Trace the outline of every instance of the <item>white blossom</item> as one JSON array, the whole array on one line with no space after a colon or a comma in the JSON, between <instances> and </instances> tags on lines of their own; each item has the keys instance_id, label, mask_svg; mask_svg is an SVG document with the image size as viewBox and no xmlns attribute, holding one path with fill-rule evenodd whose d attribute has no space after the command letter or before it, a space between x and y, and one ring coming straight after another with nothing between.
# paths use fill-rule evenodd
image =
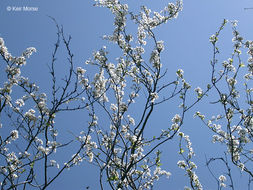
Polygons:
<instances>
[{"instance_id":1,"label":"white blossom","mask_svg":"<svg viewBox=\"0 0 253 190\"><path fill-rule=\"evenodd\" d=\"M177 114L172 118L172 122L175 123L180 123L181 122L181 118L179 114Z\"/></svg>"},{"instance_id":2,"label":"white blossom","mask_svg":"<svg viewBox=\"0 0 253 190\"><path fill-rule=\"evenodd\" d=\"M220 175L219 178L220 183L221 182L225 182L226 181L226 177L224 175Z\"/></svg>"},{"instance_id":3,"label":"white blossom","mask_svg":"<svg viewBox=\"0 0 253 190\"><path fill-rule=\"evenodd\" d=\"M19 134L17 130L13 130L12 132L11 130L11 137L13 141L14 139L14 141L19 138Z\"/></svg>"},{"instance_id":4,"label":"white blossom","mask_svg":"<svg viewBox=\"0 0 253 190\"><path fill-rule=\"evenodd\" d=\"M59 164L54 160L50 160L50 165L59 169Z\"/></svg>"}]
</instances>

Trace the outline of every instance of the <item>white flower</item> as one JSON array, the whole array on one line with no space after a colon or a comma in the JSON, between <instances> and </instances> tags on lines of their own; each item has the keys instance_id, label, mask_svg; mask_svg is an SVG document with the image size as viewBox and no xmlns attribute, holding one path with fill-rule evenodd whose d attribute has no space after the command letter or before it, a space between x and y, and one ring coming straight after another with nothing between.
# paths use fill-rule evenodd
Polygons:
<instances>
[{"instance_id":1,"label":"white flower","mask_svg":"<svg viewBox=\"0 0 253 190\"><path fill-rule=\"evenodd\" d=\"M174 123L178 123L181 122L181 118L179 114L176 114L172 119L173 124Z\"/></svg>"},{"instance_id":2,"label":"white flower","mask_svg":"<svg viewBox=\"0 0 253 190\"><path fill-rule=\"evenodd\" d=\"M219 177L219 181L223 182L226 181L226 177L224 175L220 175Z\"/></svg>"},{"instance_id":3,"label":"white flower","mask_svg":"<svg viewBox=\"0 0 253 190\"><path fill-rule=\"evenodd\" d=\"M39 144L43 145L43 141L37 137L35 137L35 141Z\"/></svg>"},{"instance_id":4,"label":"white flower","mask_svg":"<svg viewBox=\"0 0 253 190\"><path fill-rule=\"evenodd\" d=\"M131 135L131 140L133 143L137 141L137 136L133 135L132 137Z\"/></svg>"},{"instance_id":5,"label":"white flower","mask_svg":"<svg viewBox=\"0 0 253 190\"><path fill-rule=\"evenodd\" d=\"M176 73L179 78L183 78L184 71L182 69L178 69Z\"/></svg>"},{"instance_id":6,"label":"white flower","mask_svg":"<svg viewBox=\"0 0 253 190\"><path fill-rule=\"evenodd\" d=\"M3 38L0 37L0 46L4 46L4 42Z\"/></svg>"},{"instance_id":7,"label":"white flower","mask_svg":"<svg viewBox=\"0 0 253 190\"><path fill-rule=\"evenodd\" d=\"M15 103L18 104L16 105L20 107L24 106L25 103L24 103L23 99L18 99L18 101L17 99Z\"/></svg>"},{"instance_id":8,"label":"white flower","mask_svg":"<svg viewBox=\"0 0 253 190\"><path fill-rule=\"evenodd\" d=\"M86 88L90 88L89 81L87 78L81 78L80 80L80 84L84 86Z\"/></svg>"},{"instance_id":9,"label":"white flower","mask_svg":"<svg viewBox=\"0 0 253 190\"><path fill-rule=\"evenodd\" d=\"M28 48L23 52L22 56L25 57L29 58L33 53L34 52L36 52L36 49L34 47L30 47Z\"/></svg>"},{"instance_id":10,"label":"white flower","mask_svg":"<svg viewBox=\"0 0 253 190\"><path fill-rule=\"evenodd\" d=\"M210 42L214 44L215 43L219 40L218 39L216 35L212 35L209 39Z\"/></svg>"},{"instance_id":11,"label":"white flower","mask_svg":"<svg viewBox=\"0 0 253 190\"><path fill-rule=\"evenodd\" d=\"M232 20L230 21L233 27L236 27L238 23L238 21L236 20Z\"/></svg>"},{"instance_id":12,"label":"white flower","mask_svg":"<svg viewBox=\"0 0 253 190\"><path fill-rule=\"evenodd\" d=\"M230 86L234 86L237 82L236 79L232 78L228 78L230 79L227 79L227 81Z\"/></svg>"},{"instance_id":13,"label":"white flower","mask_svg":"<svg viewBox=\"0 0 253 190\"><path fill-rule=\"evenodd\" d=\"M47 155L48 155L48 154L50 150L50 149L46 147L45 149L43 146L39 146L38 149L38 150Z\"/></svg>"},{"instance_id":14,"label":"white flower","mask_svg":"<svg viewBox=\"0 0 253 190\"><path fill-rule=\"evenodd\" d=\"M94 154L92 152L88 152L88 154L87 154L89 158L89 162L92 162L94 157Z\"/></svg>"},{"instance_id":15,"label":"white flower","mask_svg":"<svg viewBox=\"0 0 253 190\"><path fill-rule=\"evenodd\" d=\"M225 188L226 186L226 184L224 183L220 183L220 186Z\"/></svg>"},{"instance_id":16,"label":"white flower","mask_svg":"<svg viewBox=\"0 0 253 190\"><path fill-rule=\"evenodd\" d=\"M187 166L184 160L179 160L177 163L178 167L182 168L180 169L185 169L186 165Z\"/></svg>"},{"instance_id":17,"label":"white flower","mask_svg":"<svg viewBox=\"0 0 253 190\"><path fill-rule=\"evenodd\" d=\"M164 49L164 44L163 43L165 42L161 41L158 41L157 44L157 48L159 52L163 51Z\"/></svg>"},{"instance_id":18,"label":"white flower","mask_svg":"<svg viewBox=\"0 0 253 190\"><path fill-rule=\"evenodd\" d=\"M26 63L26 58L24 56L20 56L20 57L15 58L15 63L18 65L25 65Z\"/></svg>"},{"instance_id":19,"label":"white flower","mask_svg":"<svg viewBox=\"0 0 253 190\"><path fill-rule=\"evenodd\" d=\"M50 160L50 166L53 166L59 169L59 164L54 160Z\"/></svg>"},{"instance_id":20,"label":"white flower","mask_svg":"<svg viewBox=\"0 0 253 190\"><path fill-rule=\"evenodd\" d=\"M73 162L75 165L76 165L83 161L83 158L78 154L74 154L73 156L72 154Z\"/></svg>"},{"instance_id":21,"label":"white flower","mask_svg":"<svg viewBox=\"0 0 253 190\"><path fill-rule=\"evenodd\" d=\"M158 51L157 50L153 50L151 53L150 58L150 62L153 63L153 67L157 68L155 69L161 68L162 64L161 66L160 60L160 56Z\"/></svg>"},{"instance_id":22,"label":"white flower","mask_svg":"<svg viewBox=\"0 0 253 190\"><path fill-rule=\"evenodd\" d=\"M35 115L34 116L35 112L33 109L29 109L28 112L27 112L23 115L28 118L30 120L36 120L37 119Z\"/></svg>"},{"instance_id":23,"label":"white flower","mask_svg":"<svg viewBox=\"0 0 253 190\"><path fill-rule=\"evenodd\" d=\"M94 81L93 83L94 87L93 94L95 98L99 98L100 96L100 101L105 101L109 99L106 96L105 91L106 93L106 88L107 80L104 75L104 70L101 70L99 73L95 74Z\"/></svg>"},{"instance_id":24,"label":"white flower","mask_svg":"<svg viewBox=\"0 0 253 190\"><path fill-rule=\"evenodd\" d=\"M115 112L118 110L117 106L115 104L111 104L110 109Z\"/></svg>"},{"instance_id":25,"label":"white flower","mask_svg":"<svg viewBox=\"0 0 253 190\"><path fill-rule=\"evenodd\" d=\"M129 121L130 124L135 125L135 120L131 117L129 116L131 115L126 116L128 117Z\"/></svg>"},{"instance_id":26,"label":"white flower","mask_svg":"<svg viewBox=\"0 0 253 190\"><path fill-rule=\"evenodd\" d=\"M82 75L85 74L86 70L80 67L77 68L77 73L78 75Z\"/></svg>"},{"instance_id":27,"label":"white flower","mask_svg":"<svg viewBox=\"0 0 253 190\"><path fill-rule=\"evenodd\" d=\"M150 93L151 98L151 102L154 103L154 101L158 99L159 97L157 92L153 92L155 93Z\"/></svg>"},{"instance_id":28,"label":"white flower","mask_svg":"<svg viewBox=\"0 0 253 190\"><path fill-rule=\"evenodd\" d=\"M198 97L201 97L203 94L203 90L199 87L195 88L194 90L198 95Z\"/></svg>"},{"instance_id":29,"label":"white flower","mask_svg":"<svg viewBox=\"0 0 253 190\"><path fill-rule=\"evenodd\" d=\"M237 166L242 170L240 171L244 171L245 165L242 163L241 163Z\"/></svg>"},{"instance_id":30,"label":"white flower","mask_svg":"<svg viewBox=\"0 0 253 190\"><path fill-rule=\"evenodd\" d=\"M12 132L11 130L11 137L13 141L14 139L14 141L19 138L19 134L17 130L13 130Z\"/></svg>"}]
</instances>

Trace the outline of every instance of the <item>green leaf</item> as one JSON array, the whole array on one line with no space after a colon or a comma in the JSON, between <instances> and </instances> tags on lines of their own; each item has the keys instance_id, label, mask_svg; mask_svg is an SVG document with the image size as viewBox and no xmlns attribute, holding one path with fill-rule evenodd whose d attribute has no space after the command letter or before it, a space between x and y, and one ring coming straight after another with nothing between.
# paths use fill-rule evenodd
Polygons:
<instances>
[{"instance_id":1,"label":"green leaf","mask_svg":"<svg viewBox=\"0 0 253 190\"><path fill-rule=\"evenodd\" d=\"M179 153L179 154L183 154L185 152L181 147Z\"/></svg>"},{"instance_id":2,"label":"green leaf","mask_svg":"<svg viewBox=\"0 0 253 190\"><path fill-rule=\"evenodd\" d=\"M242 63L238 65L240 66L238 67L244 67L246 66Z\"/></svg>"},{"instance_id":3,"label":"green leaf","mask_svg":"<svg viewBox=\"0 0 253 190\"><path fill-rule=\"evenodd\" d=\"M33 170L34 164L34 160L30 165L30 166Z\"/></svg>"}]
</instances>

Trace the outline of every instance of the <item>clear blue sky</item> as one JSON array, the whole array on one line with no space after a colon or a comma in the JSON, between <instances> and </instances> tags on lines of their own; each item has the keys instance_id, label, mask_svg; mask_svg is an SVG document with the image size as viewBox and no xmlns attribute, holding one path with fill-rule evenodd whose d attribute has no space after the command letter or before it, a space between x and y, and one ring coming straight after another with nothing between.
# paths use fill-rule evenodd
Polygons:
<instances>
[{"instance_id":1,"label":"clear blue sky","mask_svg":"<svg viewBox=\"0 0 253 190\"><path fill-rule=\"evenodd\" d=\"M74 54L76 66L83 66L85 60L91 57L93 51L101 48L106 42L100 39L105 34L109 34L113 29L111 13L106 9L94 7L92 0L77 0L73 1L65 0L0 0L0 37L3 37L10 52L15 55L19 55L24 50L28 47L35 46L38 52L32 56L23 72L41 87L41 90L47 92L49 76L47 65L50 63L51 55L56 38L56 29L54 24L48 16L54 17L59 24L63 25L66 34L70 34L73 38L71 47ZM181 67L184 70L186 79L192 84L193 88L198 86L203 87L210 79L210 62L212 54L211 44L209 42L209 37L217 30L224 18L230 20L239 20L239 30L244 37L249 39L253 39L253 24L251 19L253 18L253 10L244 10L245 7L253 7L253 2L249 0L185 0L183 10L179 15L177 19L169 22L156 30L157 38L165 42L165 50L162 56L163 66L169 69L168 74L171 81L174 78L176 70ZM187 134L189 134L197 155L195 161L198 165L197 173L205 189L210 190L216 188L216 183L213 181L209 181L210 175L205 166L205 155L208 157L214 154L222 154L222 151L216 151L219 146L210 144L211 140L211 136L207 129L203 127L200 121L192 118L194 111L200 110L212 114L213 110L202 105L194 108L191 113L188 113L183 130ZM84 186L89 186L93 190L97 190L97 176L96 169L87 163L82 163L79 168L75 167L70 170L65 172L50 189L85 189ZM172 143L167 144L162 147L164 154L162 158L164 167L171 171L172 175L170 180L164 179L159 182L155 189L164 189L179 190L188 184L187 180L184 176L184 171L177 168L176 164L178 159L177 151L177 147L172 147L178 144L176 140ZM154 113L151 134L167 126L170 119L177 111L177 103L173 103L169 106L161 106L159 112ZM144 4L153 10L158 10L163 8L168 2L167 0L130 0L125 2L129 3L130 10L136 10L138 6ZM222 50L221 60L227 59L231 53L232 43L231 27L227 26L222 35L223 40L220 46ZM7 11L7 6L31 6L38 7L38 12L27 12ZM75 125L85 125L85 119L81 114L70 117L74 120ZM60 124L67 135L68 126L74 126L73 122L69 120L64 121L59 119L58 123ZM64 61L64 51L58 56L60 60ZM63 76L64 70L58 67L58 74ZM0 79L2 84L3 78L0 73ZM1 64L0 69L5 69ZM78 131L80 128L72 130Z\"/></svg>"}]
</instances>

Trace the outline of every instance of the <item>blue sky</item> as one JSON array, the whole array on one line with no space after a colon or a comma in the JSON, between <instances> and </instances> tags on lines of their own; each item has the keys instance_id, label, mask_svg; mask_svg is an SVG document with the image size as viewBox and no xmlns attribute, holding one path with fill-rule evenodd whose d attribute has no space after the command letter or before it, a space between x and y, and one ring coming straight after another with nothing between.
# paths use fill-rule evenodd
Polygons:
<instances>
[{"instance_id":1,"label":"blue sky","mask_svg":"<svg viewBox=\"0 0 253 190\"><path fill-rule=\"evenodd\" d=\"M60 25L63 25L66 34L70 34L73 38L71 46L72 50L75 55L75 62L76 66L83 66L85 60L91 57L93 51L101 48L106 42L100 38L105 34L110 34L113 30L112 22L113 18L109 11L105 9L94 7L92 0L77 0L73 1L63 0L0 0L0 17L1 21L0 32L0 37L3 37L10 52L15 55L19 55L24 50L28 47L35 46L38 52L32 56L23 72L39 85L42 91L48 92L48 83L49 77L47 64L50 63L53 48L56 38L56 29L54 24L48 16L54 17ZM253 24L251 22L253 15L253 10L244 10L245 7L253 7L253 2L249 0L193 0L189 1L185 0L183 10L176 20L170 21L167 24L160 27L155 31L158 39L165 41L165 50L162 55L163 66L168 69L168 74L170 81L175 77L175 73L178 68L184 69L186 79L192 84L193 88L199 86L204 88L209 81L211 72L210 62L212 54L211 44L209 42L209 37L216 32L224 18L230 20L239 20L239 30L244 37L248 39L252 39ZM222 154L222 151L217 150L218 145L211 145L211 136L207 129L203 127L200 121L192 118L194 111L200 110L211 115L216 108L212 107L207 108L204 104L196 106L187 116L182 130L189 134L197 154L195 161L199 166L197 173L202 181L204 189L210 190L216 188L215 182L210 181L210 175L205 166L205 156L210 156L213 154ZM96 169L87 163L83 163L79 168L73 168L69 171L66 171L50 189L83 189L86 185L90 186L92 190L96 190L97 186ZM159 182L156 189L167 189L180 190L187 184L187 180L184 176L184 172L177 168L176 164L178 159L177 152L177 140L162 146L164 154L163 159L164 166L172 173L172 177L168 181L164 179ZM150 130L150 134L167 126L170 119L178 110L176 100L169 105L159 107L159 111L154 113L151 124L156 127ZM225 60L230 56L232 47L232 31L229 24L222 33L220 47L222 52L220 56L220 60ZM154 10L162 9L169 2L164 0L141 0L137 2L135 0L123 1L129 3L130 9L136 10L138 6L143 4ZM63 120L59 119L58 124L66 129L69 126L77 125L81 126L86 123L80 112L71 116L71 120ZM38 7L38 12L19 12L6 10L8 6L31 6ZM64 67L59 66L57 71L59 76L64 76ZM64 51L59 54L59 62L65 62ZM1 84L4 79L0 74L0 80ZM0 69L5 69L1 64ZM69 134L64 130L65 135Z\"/></svg>"}]
</instances>

